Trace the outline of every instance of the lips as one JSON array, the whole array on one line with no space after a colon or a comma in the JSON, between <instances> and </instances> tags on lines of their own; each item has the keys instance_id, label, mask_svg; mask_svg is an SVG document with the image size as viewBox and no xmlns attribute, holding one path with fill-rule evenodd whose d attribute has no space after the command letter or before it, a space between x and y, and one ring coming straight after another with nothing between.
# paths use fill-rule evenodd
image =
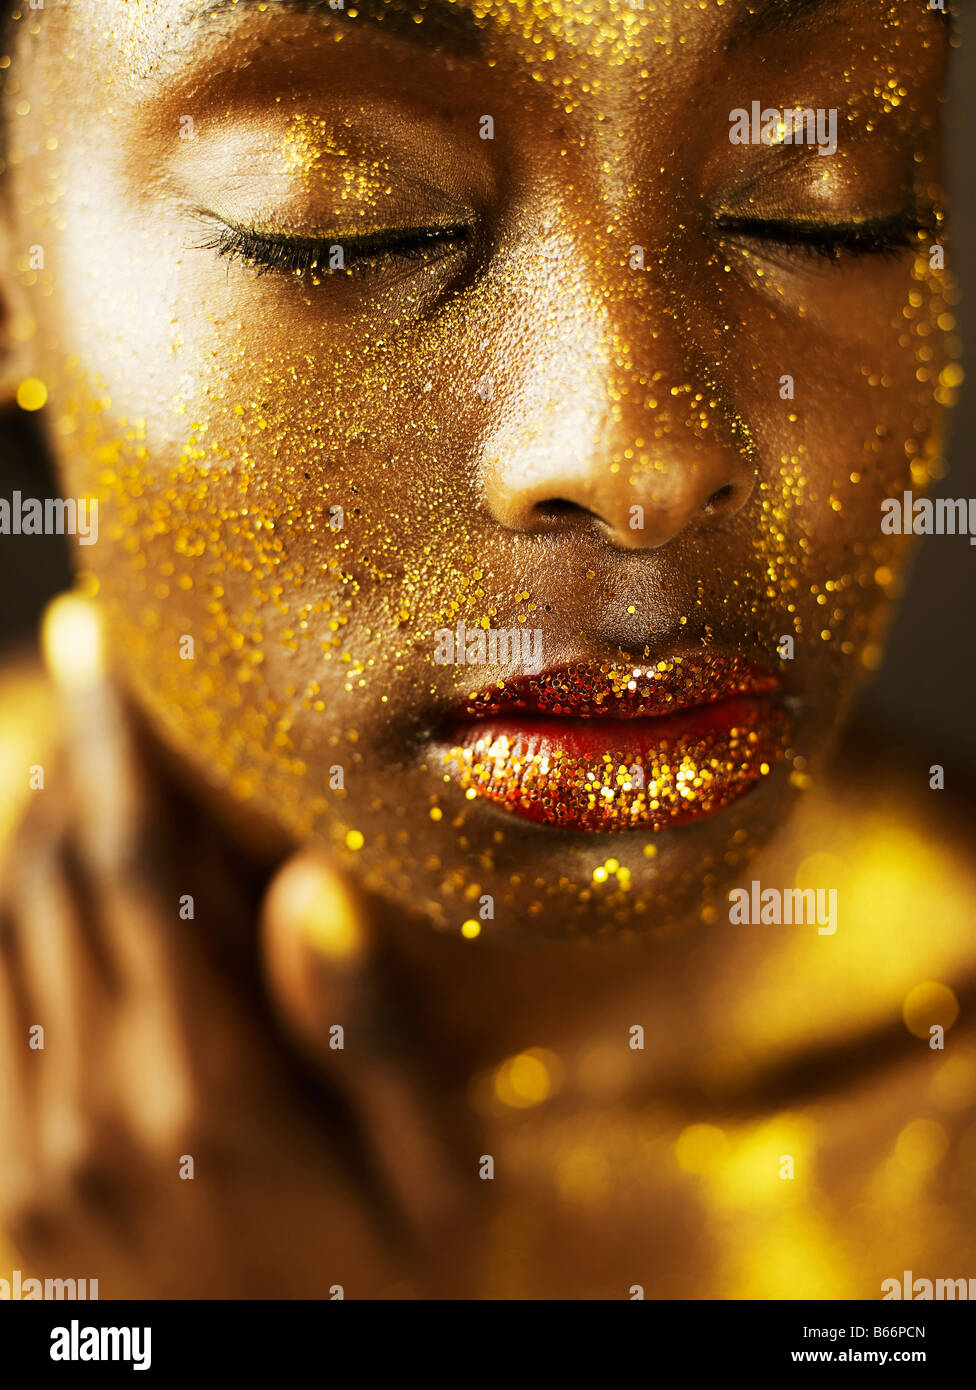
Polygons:
<instances>
[{"instance_id":1,"label":"lips","mask_svg":"<svg viewBox=\"0 0 976 1390\"><path fill-rule=\"evenodd\" d=\"M445 764L470 798L483 797L514 814L543 825L593 832L660 829L712 815L742 797L769 773L782 752L790 721L782 700L782 681L777 674L741 655L699 654L671 657L646 666L583 662L532 677L523 676L474 693L451 715Z\"/></svg>"}]
</instances>

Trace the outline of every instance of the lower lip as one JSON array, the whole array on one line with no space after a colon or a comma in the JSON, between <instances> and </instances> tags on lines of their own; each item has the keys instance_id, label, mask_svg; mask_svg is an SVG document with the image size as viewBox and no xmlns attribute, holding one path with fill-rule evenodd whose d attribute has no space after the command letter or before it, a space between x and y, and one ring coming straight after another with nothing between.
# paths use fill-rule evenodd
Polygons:
<instances>
[{"instance_id":1,"label":"lower lip","mask_svg":"<svg viewBox=\"0 0 976 1390\"><path fill-rule=\"evenodd\" d=\"M770 771L782 752L789 719L781 705L769 697L740 695L666 716L627 719L573 718L512 714L460 721L445 760L469 798L482 797L519 816L543 825L590 832L661 829L713 815L744 796Z\"/></svg>"}]
</instances>

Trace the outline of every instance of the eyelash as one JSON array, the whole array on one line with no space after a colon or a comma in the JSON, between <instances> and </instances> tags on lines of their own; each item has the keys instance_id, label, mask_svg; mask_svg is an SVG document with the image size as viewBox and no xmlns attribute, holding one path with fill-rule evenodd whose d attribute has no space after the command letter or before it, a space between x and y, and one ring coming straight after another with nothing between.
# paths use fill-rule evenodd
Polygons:
<instances>
[{"instance_id":1,"label":"eyelash","mask_svg":"<svg viewBox=\"0 0 976 1390\"><path fill-rule=\"evenodd\" d=\"M318 273L324 275L354 273L364 276L377 273L394 263L431 261L442 258L444 254L469 240L471 228L460 224L446 227L416 227L328 241L324 239L283 238L232 226L221 226L212 237L196 248L214 250L219 257L238 259L254 268L259 275L274 273L298 277ZM330 253L335 246L343 247L343 270L329 268Z\"/></svg>"},{"instance_id":2,"label":"eyelash","mask_svg":"<svg viewBox=\"0 0 976 1390\"><path fill-rule=\"evenodd\" d=\"M789 254L816 256L836 262L845 257L873 256L895 259L917 243L918 235L928 229L923 218L912 214L901 214L869 222L838 224L781 220L752 220L723 215L716 220L721 232L755 241L778 244L788 249Z\"/></svg>"},{"instance_id":3,"label":"eyelash","mask_svg":"<svg viewBox=\"0 0 976 1390\"><path fill-rule=\"evenodd\" d=\"M471 239L471 227L461 224L444 227L418 227L335 240L281 238L225 224L197 248L213 250L220 257L239 260L255 269L258 275L273 273L299 278L318 272L324 275L335 274L328 266L331 247L342 245L345 272L365 276L378 273L394 264L437 260ZM790 255L818 257L836 262L846 257L875 256L893 260L916 244L919 233L927 229L918 215L901 215L872 222L836 224L782 220L753 220L723 215L715 221L720 232L758 242L773 243L787 249Z\"/></svg>"}]
</instances>

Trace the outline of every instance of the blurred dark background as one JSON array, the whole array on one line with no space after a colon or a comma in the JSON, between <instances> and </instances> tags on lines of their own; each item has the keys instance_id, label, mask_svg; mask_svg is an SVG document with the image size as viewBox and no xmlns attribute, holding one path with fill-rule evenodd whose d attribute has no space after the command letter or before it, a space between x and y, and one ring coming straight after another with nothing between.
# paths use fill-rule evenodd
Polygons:
<instances>
[{"instance_id":1,"label":"blurred dark background","mask_svg":"<svg viewBox=\"0 0 976 1390\"><path fill-rule=\"evenodd\" d=\"M846 743L860 751L925 762L941 762L947 770L947 788L965 796L976 770L976 722L971 695L976 686L976 644L973 631L976 551L964 536L923 539L887 648L885 662L864 690ZM962 45L955 53L949 116L950 181L955 221L952 259L964 298L959 312L965 337L968 319L967 307L976 283L976 244L973 237L976 194L971 141L976 127L976 18L971 0L959 5ZM32 641L40 611L47 598L70 582L65 549L60 537L8 537L0 545L0 659L16 645ZM16 488L30 496L55 495L48 468L36 441L36 421L18 411L0 418L0 496L9 497ZM964 384L948 452L949 474L937 485L940 496L976 496L976 389Z\"/></svg>"}]
</instances>

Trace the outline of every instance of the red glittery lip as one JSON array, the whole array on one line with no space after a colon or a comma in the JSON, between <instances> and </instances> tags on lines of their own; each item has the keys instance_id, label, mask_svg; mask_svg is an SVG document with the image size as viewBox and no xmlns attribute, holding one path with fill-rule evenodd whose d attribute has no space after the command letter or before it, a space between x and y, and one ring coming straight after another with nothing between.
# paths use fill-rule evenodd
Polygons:
<instances>
[{"instance_id":1,"label":"red glittery lip","mask_svg":"<svg viewBox=\"0 0 976 1390\"><path fill-rule=\"evenodd\" d=\"M521 675L476 692L454 709L454 716L460 719L525 711L574 718L624 719L656 717L739 695L770 695L781 691L783 683L779 673L737 653L715 654L696 653L663 658L651 663L607 663L579 662L531 676Z\"/></svg>"},{"instance_id":2,"label":"red glittery lip","mask_svg":"<svg viewBox=\"0 0 976 1390\"><path fill-rule=\"evenodd\" d=\"M770 770L782 752L790 720L780 698L784 685L778 674L740 654L698 654L665 658L653 664L579 663L534 676L522 676L473 694L455 710L449 724L446 763L469 797L483 797L514 814L540 824L584 831L656 830L712 815L746 794Z\"/></svg>"}]
</instances>

